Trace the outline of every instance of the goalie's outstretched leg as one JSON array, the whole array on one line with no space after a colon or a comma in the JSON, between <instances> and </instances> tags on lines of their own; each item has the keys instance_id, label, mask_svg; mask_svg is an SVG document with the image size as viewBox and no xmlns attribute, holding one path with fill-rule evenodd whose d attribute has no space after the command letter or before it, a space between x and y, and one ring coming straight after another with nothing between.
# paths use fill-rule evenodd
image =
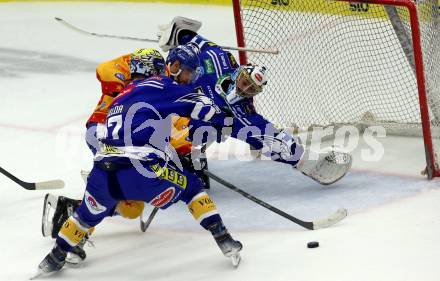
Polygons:
<instances>
[{"instance_id":1,"label":"goalie's outstretched leg","mask_svg":"<svg viewBox=\"0 0 440 281\"><path fill-rule=\"evenodd\" d=\"M307 149L302 156L296 167L296 169L300 171L304 174L323 185L328 185L334 183L342 178L348 172L352 165L352 158L351 154L336 147L330 147L321 151L317 152Z\"/></svg>"}]
</instances>

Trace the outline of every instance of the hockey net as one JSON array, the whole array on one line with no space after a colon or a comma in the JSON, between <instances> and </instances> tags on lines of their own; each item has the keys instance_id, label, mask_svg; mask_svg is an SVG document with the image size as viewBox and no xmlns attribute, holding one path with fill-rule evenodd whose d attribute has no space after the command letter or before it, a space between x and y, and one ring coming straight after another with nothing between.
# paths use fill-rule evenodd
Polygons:
<instances>
[{"instance_id":1,"label":"hockey net","mask_svg":"<svg viewBox=\"0 0 440 281\"><path fill-rule=\"evenodd\" d=\"M317 126L326 126L346 124L361 125L383 125L389 134L424 135L429 177L439 176L439 160L436 155L440 152L439 130L440 126L440 13L438 0L382 0L355 2L326 0L233 0L238 45L264 49L278 49L281 53L276 55L246 52L240 52L240 62L263 64L268 67L269 82L263 94L256 98L256 107L261 113L276 124L285 128L305 129Z\"/></svg>"}]
</instances>

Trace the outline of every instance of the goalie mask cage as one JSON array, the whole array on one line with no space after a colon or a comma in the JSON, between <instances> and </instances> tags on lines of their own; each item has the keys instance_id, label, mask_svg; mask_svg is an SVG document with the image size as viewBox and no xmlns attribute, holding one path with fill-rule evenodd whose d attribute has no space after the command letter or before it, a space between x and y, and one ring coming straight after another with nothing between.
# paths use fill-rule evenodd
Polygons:
<instances>
[{"instance_id":1,"label":"goalie mask cage","mask_svg":"<svg viewBox=\"0 0 440 281\"><path fill-rule=\"evenodd\" d=\"M278 125L285 128L309 128L351 124L359 127L371 125L383 125L388 134L423 135L426 155L428 179L440 175L438 154L440 150L439 129L440 125L440 31L439 0L368 0L360 2L339 0L233 0L234 14L238 46L266 49L278 49L281 53L276 55L246 52L239 52L240 64L253 63L267 65L269 80L264 93L256 98L256 106L259 112Z\"/></svg>"}]
</instances>

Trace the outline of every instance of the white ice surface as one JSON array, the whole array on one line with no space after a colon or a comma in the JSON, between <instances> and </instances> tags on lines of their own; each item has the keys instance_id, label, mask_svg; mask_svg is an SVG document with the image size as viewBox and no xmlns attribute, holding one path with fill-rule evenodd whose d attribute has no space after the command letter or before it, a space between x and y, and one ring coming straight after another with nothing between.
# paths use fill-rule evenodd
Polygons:
<instances>
[{"instance_id":1,"label":"white ice surface","mask_svg":"<svg viewBox=\"0 0 440 281\"><path fill-rule=\"evenodd\" d=\"M424 168L423 142L417 138L388 137L380 140L386 152L380 162L361 161L361 150L366 146L362 142L354 152L355 160L353 172L334 186L322 187L286 166L266 161L211 160L210 167L214 172L254 195L299 218L309 220L320 218L343 206L349 210L349 216L337 226L317 231L308 231L270 212L215 183L210 192L233 235L244 244L242 265L235 271L219 251L212 238L194 222L183 204L179 204L159 213L147 233L140 233L138 222L112 218L99 225L94 235L96 248L87 248L88 260L81 269L67 268L49 280L265 280L358 280L393 281L412 280L437 281L440 275L440 247L438 241L440 234L440 193L438 181L428 181L418 173ZM26 181L64 179L67 187L54 193L80 198L84 187L78 171L91 168L91 155L83 141L84 123L99 98L99 85L95 78L94 68L98 62L110 59L140 47L155 47L150 44L88 37L75 33L56 23L52 17L59 16L91 31L154 38L157 24L166 22L176 15L191 16L203 22L202 33L212 40L227 45L235 45L232 9L223 7L153 4L116 3L12 3L0 4L0 144L2 149L0 165ZM26 280L36 271L36 267L53 245L52 241L41 236L40 223L44 191L26 191L1 175L0 180L0 229L1 233L0 280ZM306 249L306 242L317 240L321 246L316 249ZM237 143L230 142L228 146L239 147ZM214 150L210 156L219 156Z\"/></svg>"}]
</instances>

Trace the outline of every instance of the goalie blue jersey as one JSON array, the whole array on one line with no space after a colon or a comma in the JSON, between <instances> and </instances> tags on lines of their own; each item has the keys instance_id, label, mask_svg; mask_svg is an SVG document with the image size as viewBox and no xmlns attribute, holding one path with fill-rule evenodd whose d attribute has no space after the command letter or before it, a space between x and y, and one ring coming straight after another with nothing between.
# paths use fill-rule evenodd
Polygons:
<instances>
[{"instance_id":1,"label":"goalie blue jersey","mask_svg":"<svg viewBox=\"0 0 440 281\"><path fill-rule=\"evenodd\" d=\"M229 125L227 131L224 126L210 125L202 120L191 119L190 124L190 137L193 141L193 145L197 146L202 143L215 141L220 142L227 135L250 144L252 148L260 150L267 157L273 160L295 166L305 151L297 138L281 130L277 129L275 125L256 112L253 99L251 98L238 98L232 103L228 101L226 97L232 90L235 86L231 76L232 71L220 77L215 85L199 85L199 88L204 89L215 88L211 96L215 103L229 119L226 123ZM208 128L211 126L215 130L210 130L211 136L200 134L201 128ZM211 137L213 132L215 132L215 138ZM211 83L205 80L204 82Z\"/></svg>"},{"instance_id":2,"label":"goalie blue jersey","mask_svg":"<svg viewBox=\"0 0 440 281\"><path fill-rule=\"evenodd\" d=\"M225 133L230 136L246 142L256 149L262 150L264 155L268 156L273 160L289 164L295 167L303 152L303 148L295 137L278 129L261 115L256 112L253 99L242 99L232 104L226 101L226 96L231 90L233 82L231 76L239 66L231 53L222 49L221 47L199 35L195 35L189 43L197 45L200 51L199 57L201 65L203 68L203 76L194 83L195 91L201 91L214 101L215 105L221 109L225 115L229 117L229 130L224 131L225 125L208 124L202 120L191 119L190 124L191 128L189 138L193 141L193 145L214 141L207 134L201 135L196 133L199 128L211 128L211 137L213 131L216 131L216 141L221 142L223 136L225 138Z\"/></svg>"},{"instance_id":3,"label":"goalie blue jersey","mask_svg":"<svg viewBox=\"0 0 440 281\"><path fill-rule=\"evenodd\" d=\"M215 87L218 79L222 76L233 72L239 67L234 57L230 52L224 50L219 46L199 35L195 35L189 43L196 45L200 51L199 58L203 71L203 75L195 82L195 88L203 91L203 93L213 99L214 99Z\"/></svg>"}]
</instances>

